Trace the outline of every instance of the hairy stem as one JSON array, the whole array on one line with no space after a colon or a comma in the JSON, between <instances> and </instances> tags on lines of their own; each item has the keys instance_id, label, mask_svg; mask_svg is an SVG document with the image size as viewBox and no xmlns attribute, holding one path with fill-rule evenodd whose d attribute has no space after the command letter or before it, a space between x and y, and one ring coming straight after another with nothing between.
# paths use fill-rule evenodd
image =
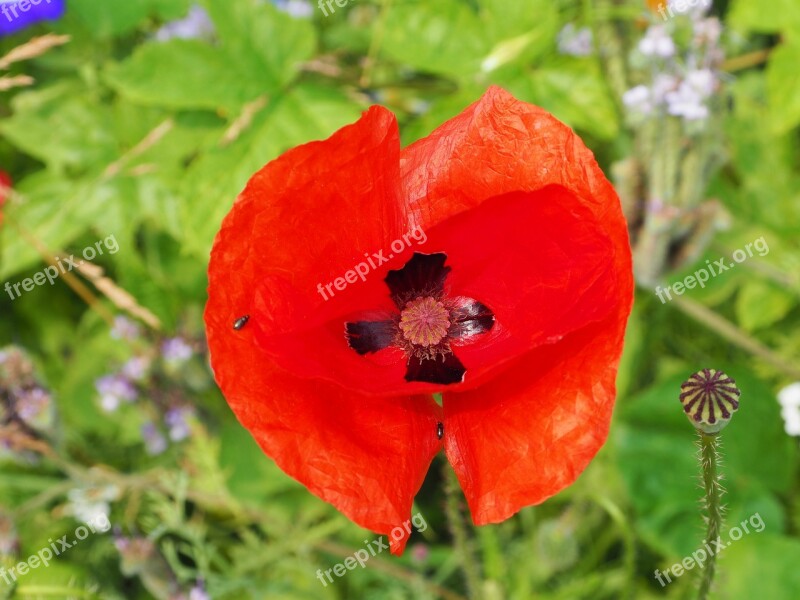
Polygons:
<instances>
[{"instance_id":1,"label":"hairy stem","mask_svg":"<svg viewBox=\"0 0 800 600\"><path fill-rule=\"evenodd\" d=\"M698 432L700 436L700 445L701 469L705 495L707 526L706 544L712 544L719 537L722 524L721 499L721 487L719 482L718 467L719 460L717 436ZM698 600L705 600L708 596L716 572L716 553L711 552L700 574L700 585L698 591Z\"/></svg>"},{"instance_id":2,"label":"hairy stem","mask_svg":"<svg viewBox=\"0 0 800 600\"><path fill-rule=\"evenodd\" d=\"M453 539L456 552L460 559L465 578L468 595L471 600L481 600L482 579L480 566L475 556L472 541L469 535L468 528L461 508L462 500L460 487L455 473L447 461L443 461L443 475L445 482L446 505L445 510Z\"/></svg>"}]
</instances>

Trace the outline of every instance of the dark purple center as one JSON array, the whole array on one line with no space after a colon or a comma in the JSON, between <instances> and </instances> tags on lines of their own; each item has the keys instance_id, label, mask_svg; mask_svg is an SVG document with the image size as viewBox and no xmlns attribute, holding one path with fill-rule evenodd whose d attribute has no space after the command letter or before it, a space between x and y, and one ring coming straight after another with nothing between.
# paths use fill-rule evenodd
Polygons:
<instances>
[{"instance_id":1,"label":"dark purple center","mask_svg":"<svg viewBox=\"0 0 800 600\"><path fill-rule=\"evenodd\" d=\"M346 322L345 327L348 345L360 355L371 353L393 346L403 349L408 359L405 380L444 384L461 383L467 370L453 352L452 342L467 342L471 337L488 332L493 327L495 318L491 310L472 298L447 296L444 283L451 268L445 265L447 257L444 253L427 254L415 253L402 269L389 271L385 279L391 297L399 312L391 320Z\"/></svg>"}]
</instances>

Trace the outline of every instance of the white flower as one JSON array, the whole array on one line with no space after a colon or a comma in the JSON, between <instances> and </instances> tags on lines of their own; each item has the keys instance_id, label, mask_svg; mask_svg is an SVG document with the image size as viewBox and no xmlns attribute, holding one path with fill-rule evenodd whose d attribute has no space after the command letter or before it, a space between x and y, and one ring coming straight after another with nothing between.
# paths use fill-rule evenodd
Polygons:
<instances>
[{"instance_id":1,"label":"white flower","mask_svg":"<svg viewBox=\"0 0 800 600\"><path fill-rule=\"evenodd\" d=\"M714 17L711 17L699 20L693 23L694 34L697 42L715 46L721 37L722 30L722 26L718 18Z\"/></svg>"},{"instance_id":2,"label":"white flower","mask_svg":"<svg viewBox=\"0 0 800 600\"><path fill-rule=\"evenodd\" d=\"M786 433L791 436L800 436L800 382L795 382L779 391L778 396L778 400L782 407L781 414L784 420L784 424Z\"/></svg>"},{"instance_id":3,"label":"white flower","mask_svg":"<svg viewBox=\"0 0 800 600\"><path fill-rule=\"evenodd\" d=\"M667 93L665 97L668 107L669 114L682 117L687 121L703 119L709 117L709 110L705 102L713 93L717 84L717 79L713 72L708 69L690 70L686 75L677 90Z\"/></svg>"},{"instance_id":4,"label":"white flower","mask_svg":"<svg viewBox=\"0 0 800 600\"><path fill-rule=\"evenodd\" d=\"M119 490L114 486L106 486L97 488L75 488L69 491L67 495L69 502L66 510L79 521L86 523L94 523L101 519L107 519L111 509L110 502L117 499L119 495Z\"/></svg>"},{"instance_id":5,"label":"white flower","mask_svg":"<svg viewBox=\"0 0 800 600\"><path fill-rule=\"evenodd\" d=\"M623 94L622 100L624 105L628 108L637 113L648 115L653 109L653 104L651 95L651 91L646 85L639 85L630 89Z\"/></svg>"},{"instance_id":6,"label":"white flower","mask_svg":"<svg viewBox=\"0 0 800 600\"><path fill-rule=\"evenodd\" d=\"M676 49L675 44L664 25L654 25L649 27L645 35L639 42L638 48L641 53L646 56L655 56L663 58L669 58L675 55Z\"/></svg>"}]
</instances>

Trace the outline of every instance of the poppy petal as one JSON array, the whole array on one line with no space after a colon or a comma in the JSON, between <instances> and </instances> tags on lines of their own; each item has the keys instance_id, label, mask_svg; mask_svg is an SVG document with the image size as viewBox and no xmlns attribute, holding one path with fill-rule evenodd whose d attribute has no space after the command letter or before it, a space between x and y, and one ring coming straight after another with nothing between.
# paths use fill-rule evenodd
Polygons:
<instances>
[{"instance_id":1,"label":"poppy petal","mask_svg":"<svg viewBox=\"0 0 800 600\"><path fill-rule=\"evenodd\" d=\"M605 254L601 275L586 289L560 295L560 302L575 302L574 294L603 303L604 311L592 309L592 302L576 305L558 318L572 318L574 327L515 360L499 375L470 391L448 391L443 395L446 452L457 473L477 524L503 521L522 507L540 502L573 482L605 441L614 400L616 371L633 295L633 281L627 229L616 194L582 141L566 126L544 110L519 101L500 88L492 88L478 102L402 152L402 172L408 200L423 227L431 228L493 201L497 194L559 190L557 205L566 201L583 212L580 220L591 223L586 230L560 236L563 241L571 243L579 232L590 264ZM494 311L502 332L503 317L490 300L468 292ZM469 373L472 345L458 351ZM533 268L548 271L559 263L543 261ZM601 232L607 242L591 238L593 229ZM449 281L458 286L458 272L455 268Z\"/></svg>"},{"instance_id":2,"label":"poppy petal","mask_svg":"<svg viewBox=\"0 0 800 600\"><path fill-rule=\"evenodd\" d=\"M414 355L409 358L405 379L410 382L424 382L444 385L461 382L466 371L463 365L455 355L451 353L443 357L429 358L421 358Z\"/></svg>"},{"instance_id":3,"label":"poppy petal","mask_svg":"<svg viewBox=\"0 0 800 600\"><path fill-rule=\"evenodd\" d=\"M452 267L445 266L447 257L445 253L426 254L415 252L411 258L401 269L389 271L385 281L390 291L391 296L398 309L402 309L407 301L415 294L420 294L429 296L438 297L443 294L446 278Z\"/></svg>"},{"instance_id":4,"label":"poppy petal","mask_svg":"<svg viewBox=\"0 0 800 600\"><path fill-rule=\"evenodd\" d=\"M443 393L445 449L464 491L475 525L502 522L526 506L540 503L574 482L605 442L615 399L615 377L626 319L617 315L601 323L596 323L569 335L557 344L535 349L494 380L473 391Z\"/></svg>"},{"instance_id":5,"label":"poppy petal","mask_svg":"<svg viewBox=\"0 0 800 600\"><path fill-rule=\"evenodd\" d=\"M436 434L442 409L428 396L406 394L390 398L367 397L321 381L296 377L278 365L262 343L281 331L294 332L300 323L341 313L350 301L337 295L324 301L315 289L320 275L343 272L358 259L351 248L381 247L407 229L399 209L397 166L399 147L395 118L383 109L370 109L358 123L338 131L331 139L294 148L262 169L251 180L226 217L214 243L209 268L209 296L205 317L211 361L217 383L237 417L280 468L360 525L380 533L407 532L390 538L393 553L401 551L409 535L404 527L396 528L410 517L413 498L420 487L432 459L441 446ZM368 283L362 283L366 306L393 308L383 281L378 281L380 292L371 298ZM245 313L251 317L236 330L231 324ZM298 227L313 230L313 236L298 235ZM336 344L345 344L341 321Z\"/></svg>"},{"instance_id":6,"label":"poppy petal","mask_svg":"<svg viewBox=\"0 0 800 600\"><path fill-rule=\"evenodd\" d=\"M470 298L457 298L455 301L458 305L453 312L453 320L448 333L450 338L463 342L469 340L475 336L486 333L491 330L495 322L495 318L491 310L481 303Z\"/></svg>"},{"instance_id":7,"label":"poppy petal","mask_svg":"<svg viewBox=\"0 0 800 600\"><path fill-rule=\"evenodd\" d=\"M346 323L346 333L349 347L356 351L360 355L377 352L390 346L394 339L396 334L396 326L394 321L390 320L382 321L362 321L351 323Z\"/></svg>"}]
</instances>

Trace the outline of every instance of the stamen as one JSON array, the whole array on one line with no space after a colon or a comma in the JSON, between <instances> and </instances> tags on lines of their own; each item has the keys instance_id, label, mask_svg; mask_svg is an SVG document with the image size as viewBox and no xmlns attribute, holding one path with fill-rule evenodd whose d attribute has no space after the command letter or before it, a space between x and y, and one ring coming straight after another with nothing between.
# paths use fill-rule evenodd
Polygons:
<instances>
[{"instance_id":1,"label":"stamen","mask_svg":"<svg viewBox=\"0 0 800 600\"><path fill-rule=\"evenodd\" d=\"M408 302L402 311L399 326L403 333L404 338L413 344L426 347L437 344L446 337L450 325L449 312L443 303L431 297L427 296L417 298Z\"/></svg>"}]
</instances>

